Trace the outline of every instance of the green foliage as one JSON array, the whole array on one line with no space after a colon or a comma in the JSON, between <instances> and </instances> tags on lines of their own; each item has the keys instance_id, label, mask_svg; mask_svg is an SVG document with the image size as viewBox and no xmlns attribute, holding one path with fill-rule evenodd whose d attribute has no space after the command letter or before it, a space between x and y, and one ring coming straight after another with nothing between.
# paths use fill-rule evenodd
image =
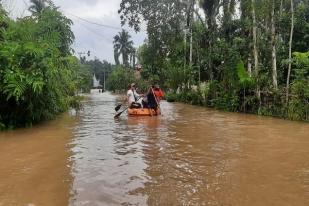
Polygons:
<instances>
[{"instance_id":1,"label":"green foliage","mask_svg":"<svg viewBox=\"0 0 309 206\"><path fill-rule=\"evenodd\" d=\"M2 8L1 2L0 5L0 42L3 41L3 33L7 27L7 15L6 11Z\"/></svg>"},{"instance_id":2,"label":"green foliage","mask_svg":"<svg viewBox=\"0 0 309 206\"><path fill-rule=\"evenodd\" d=\"M113 65L112 65L106 61L105 60L101 61L98 59L94 59L96 60L85 61L84 64L85 68L86 66L87 73L90 72L92 77L94 73L98 80L100 80L101 85L105 84L104 83L104 79L106 81L108 78L113 68ZM92 86L92 82L88 85Z\"/></svg>"},{"instance_id":3,"label":"green foliage","mask_svg":"<svg viewBox=\"0 0 309 206\"><path fill-rule=\"evenodd\" d=\"M72 22L54 7L47 6L35 15L14 20L7 19L5 28L2 33L3 41L0 45L0 86L0 129L26 126L30 126L43 120L51 119L56 115L67 110L70 106L79 101L73 101L75 93L91 76L87 74L80 75L84 72L76 57L71 56L70 49L74 36L70 28Z\"/></svg>"},{"instance_id":4,"label":"green foliage","mask_svg":"<svg viewBox=\"0 0 309 206\"><path fill-rule=\"evenodd\" d=\"M122 61L123 65L128 66L129 66L129 55L133 53L135 53L135 51L133 47L133 41L129 39L131 38L131 37L127 31L123 30L120 33L115 36L114 37L114 42L113 40L114 46L114 54L116 65L119 65L119 59L120 53L122 56Z\"/></svg>"},{"instance_id":5,"label":"green foliage","mask_svg":"<svg viewBox=\"0 0 309 206\"><path fill-rule=\"evenodd\" d=\"M84 98L83 96L73 96L69 97L69 106L77 111L77 112L83 109L82 100L83 102Z\"/></svg>"},{"instance_id":6,"label":"green foliage","mask_svg":"<svg viewBox=\"0 0 309 206\"><path fill-rule=\"evenodd\" d=\"M173 89L174 91L178 89L176 88L183 87L181 86L187 82L186 79L187 78L186 74L188 70L187 66L186 68L178 66L175 66L171 64L169 64L167 69L166 70L166 75L167 79L166 84L167 87Z\"/></svg>"},{"instance_id":7,"label":"green foliage","mask_svg":"<svg viewBox=\"0 0 309 206\"><path fill-rule=\"evenodd\" d=\"M166 94L166 98L168 102L174 102L176 101L183 102L194 105L204 105L204 99L201 93L201 91L182 91L178 93L168 93Z\"/></svg>"},{"instance_id":8,"label":"green foliage","mask_svg":"<svg viewBox=\"0 0 309 206\"><path fill-rule=\"evenodd\" d=\"M243 88L250 87L248 86L252 85L252 79L249 75L245 69L243 61L240 61L237 65L237 72L239 80L239 82Z\"/></svg>"},{"instance_id":9,"label":"green foliage","mask_svg":"<svg viewBox=\"0 0 309 206\"><path fill-rule=\"evenodd\" d=\"M290 119L297 120L308 120L309 108L309 52L302 53L300 52L294 52L293 55L293 64L295 67L294 82L292 83L291 90L291 97L288 106L288 116Z\"/></svg>"},{"instance_id":10,"label":"green foliage","mask_svg":"<svg viewBox=\"0 0 309 206\"><path fill-rule=\"evenodd\" d=\"M31 6L30 4L29 10L34 16L38 16L42 13L45 8L46 10L47 5L46 4L46 0L30 0Z\"/></svg>"},{"instance_id":11,"label":"green foliage","mask_svg":"<svg viewBox=\"0 0 309 206\"><path fill-rule=\"evenodd\" d=\"M167 102L173 102L178 101L177 94L175 93L166 93L165 96L166 94L166 98Z\"/></svg>"},{"instance_id":12,"label":"green foliage","mask_svg":"<svg viewBox=\"0 0 309 206\"><path fill-rule=\"evenodd\" d=\"M180 91L180 94L168 94L168 101L181 101L196 104L201 104L229 111L238 111L303 120L308 120L308 56L307 52L309 45L309 4L308 0L293 1L295 9L293 41L293 58L290 82L290 102L287 106L284 97L286 90L288 57L289 53L289 43L291 24L291 14L290 1L274 1L274 5L269 1L263 0L259 1L243 0L239 1L231 0L220 1L200 0L198 5L193 6L194 1L187 0L183 1L168 0L164 1L134 0L121 0L120 12L122 24L128 23L128 25L139 31L142 20L146 22L148 37L144 44L139 48L138 59L142 66L142 75L145 80L156 76L160 77L159 82L173 91ZM257 50L257 65L255 65L254 44ZM256 41L253 41L253 32L256 28ZM206 89L200 88L200 83L206 83ZM204 10L204 17L199 14L198 9ZM190 30L192 30L192 43L190 36ZM255 15L253 21L253 7ZM192 18L194 13L196 18Z\"/></svg>"},{"instance_id":13,"label":"green foliage","mask_svg":"<svg viewBox=\"0 0 309 206\"><path fill-rule=\"evenodd\" d=\"M72 50L70 46L74 41L74 35L71 29L73 22L61 13L57 8L49 7L48 6L41 14L37 24L38 28L37 33L37 37L44 40L48 39L49 43L54 45L59 51L62 55L70 55ZM54 32L49 32L52 31Z\"/></svg>"},{"instance_id":14,"label":"green foliage","mask_svg":"<svg viewBox=\"0 0 309 206\"><path fill-rule=\"evenodd\" d=\"M119 66L112 70L112 71L107 81L107 86L108 90L115 92L118 91L126 91L128 87L131 83L136 82L136 78L134 75L134 70L123 68L125 67Z\"/></svg>"},{"instance_id":15,"label":"green foliage","mask_svg":"<svg viewBox=\"0 0 309 206\"><path fill-rule=\"evenodd\" d=\"M74 69L76 72L76 80L77 90L83 93L89 93L92 87L92 73L91 69L88 65L82 64L79 62L75 65Z\"/></svg>"}]
</instances>

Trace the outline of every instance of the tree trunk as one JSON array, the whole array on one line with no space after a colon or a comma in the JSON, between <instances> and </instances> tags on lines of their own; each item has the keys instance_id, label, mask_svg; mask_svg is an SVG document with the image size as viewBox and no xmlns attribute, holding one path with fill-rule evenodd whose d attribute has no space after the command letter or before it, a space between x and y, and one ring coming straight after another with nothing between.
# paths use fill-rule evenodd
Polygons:
<instances>
[{"instance_id":1,"label":"tree trunk","mask_svg":"<svg viewBox=\"0 0 309 206\"><path fill-rule=\"evenodd\" d=\"M283 0L281 0L280 3L280 15L279 13L281 19L282 16L283 8Z\"/></svg>"},{"instance_id":2,"label":"tree trunk","mask_svg":"<svg viewBox=\"0 0 309 206\"><path fill-rule=\"evenodd\" d=\"M252 77L252 61L251 63L252 59L251 61L251 55L250 55L247 60L248 64L247 65L247 70L250 77Z\"/></svg>"},{"instance_id":3,"label":"tree trunk","mask_svg":"<svg viewBox=\"0 0 309 206\"><path fill-rule=\"evenodd\" d=\"M128 66L131 67L132 65L132 54L129 54L128 59Z\"/></svg>"},{"instance_id":4,"label":"tree trunk","mask_svg":"<svg viewBox=\"0 0 309 206\"><path fill-rule=\"evenodd\" d=\"M136 53L134 49L133 58L133 69L135 69L136 63Z\"/></svg>"},{"instance_id":5,"label":"tree trunk","mask_svg":"<svg viewBox=\"0 0 309 206\"><path fill-rule=\"evenodd\" d=\"M129 57L128 53L124 52L122 52L122 56L123 64L125 67L129 67Z\"/></svg>"},{"instance_id":6,"label":"tree trunk","mask_svg":"<svg viewBox=\"0 0 309 206\"><path fill-rule=\"evenodd\" d=\"M190 30L190 57L189 55L190 66L192 66L192 62L193 52L193 36L192 27Z\"/></svg>"},{"instance_id":7,"label":"tree trunk","mask_svg":"<svg viewBox=\"0 0 309 206\"><path fill-rule=\"evenodd\" d=\"M114 51L114 56L115 64L118 65L120 64L119 59L119 54L115 49Z\"/></svg>"},{"instance_id":8,"label":"tree trunk","mask_svg":"<svg viewBox=\"0 0 309 206\"><path fill-rule=\"evenodd\" d=\"M274 18L275 4L274 0L272 0L272 4L271 19L271 36L272 54L272 72L273 86L276 91L278 89L277 76L277 68L276 45L276 37L275 22Z\"/></svg>"},{"instance_id":9,"label":"tree trunk","mask_svg":"<svg viewBox=\"0 0 309 206\"><path fill-rule=\"evenodd\" d=\"M104 67L104 80L103 91L106 91L106 69Z\"/></svg>"},{"instance_id":10,"label":"tree trunk","mask_svg":"<svg viewBox=\"0 0 309 206\"><path fill-rule=\"evenodd\" d=\"M258 52L257 43L257 30L256 21L255 4L255 0L251 0L252 10L252 11L253 29L253 48L254 62L254 66L256 78L258 78L259 70ZM257 83L257 96L260 101L260 90L259 83ZM261 105L261 102L260 103Z\"/></svg>"},{"instance_id":11,"label":"tree trunk","mask_svg":"<svg viewBox=\"0 0 309 206\"><path fill-rule=\"evenodd\" d=\"M125 54L124 53L123 51L122 53L122 64L126 66L127 64L127 59Z\"/></svg>"},{"instance_id":12,"label":"tree trunk","mask_svg":"<svg viewBox=\"0 0 309 206\"><path fill-rule=\"evenodd\" d=\"M288 70L286 86L286 104L288 104L289 98L289 90L290 78L291 70L292 54L292 44L293 38L294 22L294 7L293 0L290 0L291 4L291 28L290 32L289 49L289 59Z\"/></svg>"},{"instance_id":13,"label":"tree trunk","mask_svg":"<svg viewBox=\"0 0 309 206\"><path fill-rule=\"evenodd\" d=\"M189 56L190 66L192 66L193 62L192 63L193 51L193 28L192 30L194 19L194 14L195 0L193 0L192 3L190 11L190 15L189 13L190 17L190 52Z\"/></svg>"},{"instance_id":14,"label":"tree trunk","mask_svg":"<svg viewBox=\"0 0 309 206\"><path fill-rule=\"evenodd\" d=\"M184 75L185 73L186 64L187 58L187 31L185 28L184 33Z\"/></svg>"},{"instance_id":15,"label":"tree trunk","mask_svg":"<svg viewBox=\"0 0 309 206\"><path fill-rule=\"evenodd\" d=\"M212 46L210 42L209 43L209 52L208 56L209 54L208 67L209 73L209 77L211 81L214 79L213 67L211 66L213 66L212 63L212 54L211 56L212 52Z\"/></svg>"}]
</instances>

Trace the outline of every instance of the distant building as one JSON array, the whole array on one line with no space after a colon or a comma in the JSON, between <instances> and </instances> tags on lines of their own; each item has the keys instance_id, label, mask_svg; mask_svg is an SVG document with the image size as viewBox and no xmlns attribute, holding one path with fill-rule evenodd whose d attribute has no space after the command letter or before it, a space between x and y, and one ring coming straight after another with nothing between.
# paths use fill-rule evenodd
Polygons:
<instances>
[{"instance_id":1,"label":"distant building","mask_svg":"<svg viewBox=\"0 0 309 206\"><path fill-rule=\"evenodd\" d=\"M101 86L99 79L98 81L95 75L96 74L93 74L93 88L102 88L102 84Z\"/></svg>"}]
</instances>

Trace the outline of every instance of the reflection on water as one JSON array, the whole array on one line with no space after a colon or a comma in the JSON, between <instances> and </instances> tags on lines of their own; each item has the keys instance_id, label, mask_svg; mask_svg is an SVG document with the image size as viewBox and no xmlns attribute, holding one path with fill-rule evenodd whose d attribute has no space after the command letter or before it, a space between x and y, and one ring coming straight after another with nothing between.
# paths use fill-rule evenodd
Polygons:
<instances>
[{"instance_id":1,"label":"reflection on water","mask_svg":"<svg viewBox=\"0 0 309 206\"><path fill-rule=\"evenodd\" d=\"M80 121L75 124L72 139L68 128L57 124L35 128L27 135L28 130L0 134L0 158L1 162L0 185L0 205L23 205L27 204L44 205L98 206L105 205L167 205L252 206L274 205L283 206L308 206L309 199L309 125L305 123L287 121L250 115L227 113L182 104L162 102L162 117L128 117L124 114L118 119L114 120L114 108L120 100L111 94L94 91L85 105L84 111L80 114ZM24 180L27 175L32 178Z\"/></svg>"},{"instance_id":2,"label":"reflection on water","mask_svg":"<svg viewBox=\"0 0 309 206\"><path fill-rule=\"evenodd\" d=\"M162 103L163 116L157 117L128 117L124 114L118 121L113 118L117 97L106 94L92 94L91 100L86 106L79 125L75 130L74 149L74 185L75 195L70 204L75 205L245 205L307 205L309 196L309 153L308 124L254 116L220 112L203 108L179 104Z\"/></svg>"},{"instance_id":3,"label":"reflection on water","mask_svg":"<svg viewBox=\"0 0 309 206\"><path fill-rule=\"evenodd\" d=\"M74 125L75 119L67 115L63 115L56 120L28 129L19 129L15 131L4 132L0 133L0 206L43 206L68 205L72 183L70 172L71 162L68 160L71 155L68 145L72 137L72 128Z\"/></svg>"}]
</instances>

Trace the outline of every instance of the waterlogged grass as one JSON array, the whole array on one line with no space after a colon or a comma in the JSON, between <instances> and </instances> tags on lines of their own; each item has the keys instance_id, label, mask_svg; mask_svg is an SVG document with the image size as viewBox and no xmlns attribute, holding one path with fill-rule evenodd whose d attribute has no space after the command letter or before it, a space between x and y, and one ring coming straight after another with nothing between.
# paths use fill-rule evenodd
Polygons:
<instances>
[{"instance_id":1,"label":"waterlogged grass","mask_svg":"<svg viewBox=\"0 0 309 206\"><path fill-rule=\"evenodd\" d=\"M266 116L270 116L292 120L301 121L309 121L309 104L302 100L293 97L286 108L284 101L280 102L278 101L274 102L262 101L260 108L258 100L255 96L246 96L246 99L244 101L242 96L223 94L208 95L211 91L200 91L202 90L194 91L184 91L177 93L167 93L166 98L168 102L181 102L193 105L204 106L214 108L220 110L234 112L239 112L248 113ZM276 99L284 99L284 95L278 98Z\"/></svg>"}]
</instances>

